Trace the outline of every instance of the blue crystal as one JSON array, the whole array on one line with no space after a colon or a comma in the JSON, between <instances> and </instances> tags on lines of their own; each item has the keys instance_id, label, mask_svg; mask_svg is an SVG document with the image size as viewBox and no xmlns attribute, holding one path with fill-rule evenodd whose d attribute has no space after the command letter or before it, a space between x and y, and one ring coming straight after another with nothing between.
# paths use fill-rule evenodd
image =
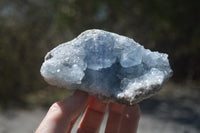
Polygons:
<instances>
[{"instance_id":1,"label":"blue crystal","mask_svg":"<svg viewBox=\"0 0 200 133\"><path fill-rule=\"evenodd\" d=\"M135 42L133 39L113 33L101 30L94 29L92 30L87 30L71 41L62 44L58 46L52 50L46 55L45 60L41 68L41 73L47 82L53 85L64 87L72 89L80 89L86 91L91 94L95 96L101 100L111 101L130 105L140 101L151 96L158 91L159 91L164 82L172 75L172 71L170 67L167 54L156 52L152 52Z\"/></svg>"}]
</instances>

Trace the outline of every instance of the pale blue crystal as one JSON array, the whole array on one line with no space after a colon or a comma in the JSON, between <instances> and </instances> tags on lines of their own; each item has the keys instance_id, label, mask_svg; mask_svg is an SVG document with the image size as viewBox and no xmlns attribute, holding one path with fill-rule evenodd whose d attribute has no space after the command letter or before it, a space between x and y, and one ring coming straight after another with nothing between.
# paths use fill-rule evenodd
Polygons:
<instances>
[{"instance_id":1,"label":"pale blue crystal","mask_svg":"<svg viewBox=\"0 0 200 133\"><path fill-rule=\"evenodd\" d=\"M145 98L149 97L158 91L166 80L172 75L172 71L170 67L167 54L156 52L152 52L135 42L133 39L113 33L101 30L94 29L92 30L87 30L71 41L62 44L58 46L52 50L46 55L45 60L41 68L41 73L47 82L53 85L64 87L72 89L80 89L86 91L91 94L102 100L112 101L126 104L130 105L140 101Z\"/></svg>"}]
</instances>

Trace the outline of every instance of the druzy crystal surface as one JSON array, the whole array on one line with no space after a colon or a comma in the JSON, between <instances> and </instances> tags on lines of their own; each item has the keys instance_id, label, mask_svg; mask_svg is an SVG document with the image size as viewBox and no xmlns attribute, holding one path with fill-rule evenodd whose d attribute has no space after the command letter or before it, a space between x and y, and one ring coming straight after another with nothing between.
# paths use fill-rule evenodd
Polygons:
<instances>
[{"instance_id":1,"label":"druzy crystal surface","mask_svg":"<svg viewBox=\"0 0 200 133\"><path fill-rule=\"evenodd\" d=\"M44 78L49 84L70 89L79 89L87 92L93 95L101 100L107 101L111 101L123 104L131 105L151 96L160 90L164 82L172 75L172 71L170 67L167 54L156 52L152 52L140 45L132 39L113 33L101 30L94 29L92 30L88 30L82 33L76 38L71 41L61 44L49 52L47 54L41 68L41 73Z\"/></svg>"}]
</instances>

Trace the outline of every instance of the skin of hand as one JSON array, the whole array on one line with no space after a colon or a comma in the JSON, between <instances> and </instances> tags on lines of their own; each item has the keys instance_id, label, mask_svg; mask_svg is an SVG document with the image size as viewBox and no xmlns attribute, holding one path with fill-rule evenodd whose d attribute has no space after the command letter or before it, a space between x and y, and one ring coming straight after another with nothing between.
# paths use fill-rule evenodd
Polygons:
<instances>
[{"instance_id":1,"label":"skin of hand","mask_svg":"<svg viewBox=\"0 0 200 133\"><path fill-rule=\"evenodd\" d=\"M35 133L70 133L73 126L76 121L81 114L86 108L86 111L82 118L77 130L77 133L98 133L109 103L102 102L89 95L85 92L78 90L74 92L74 94L64 99L53 104L50 108L45 117L42 121ZM105 129L105 133L136 133L139 121L140 115L140 109L138 105L129 106L117 104L115 103L110 103L108 121L107 119L107 124Z\"/></svg>"}]
</instances>

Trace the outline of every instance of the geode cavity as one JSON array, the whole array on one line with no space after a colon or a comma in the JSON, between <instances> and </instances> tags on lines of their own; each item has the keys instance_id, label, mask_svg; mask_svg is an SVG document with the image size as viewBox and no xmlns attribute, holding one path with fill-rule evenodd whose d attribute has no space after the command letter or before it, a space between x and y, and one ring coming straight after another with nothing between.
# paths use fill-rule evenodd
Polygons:
<instances>
[{"instance_id":1,"label":"geode cavity","mask_svg":"<svg viewBox=\"0 0 200 133\"><path fill-rule=\"evenodd\" d=\"M76 38L71 41L62 44L58 46L49 52L47 54L40 70L42 75L49 84L72 89L80 89L89 93L100 99L100 100L117 102L118 103L131 105L151 96L161 89L161 87L166 80L172 75L172 71L170 67L167 54L156 52L152 52L135 42L133 39L113 33L101 30L94 29L92 30L88 30L82 33Z\"/></svg>"}]
</instances>

